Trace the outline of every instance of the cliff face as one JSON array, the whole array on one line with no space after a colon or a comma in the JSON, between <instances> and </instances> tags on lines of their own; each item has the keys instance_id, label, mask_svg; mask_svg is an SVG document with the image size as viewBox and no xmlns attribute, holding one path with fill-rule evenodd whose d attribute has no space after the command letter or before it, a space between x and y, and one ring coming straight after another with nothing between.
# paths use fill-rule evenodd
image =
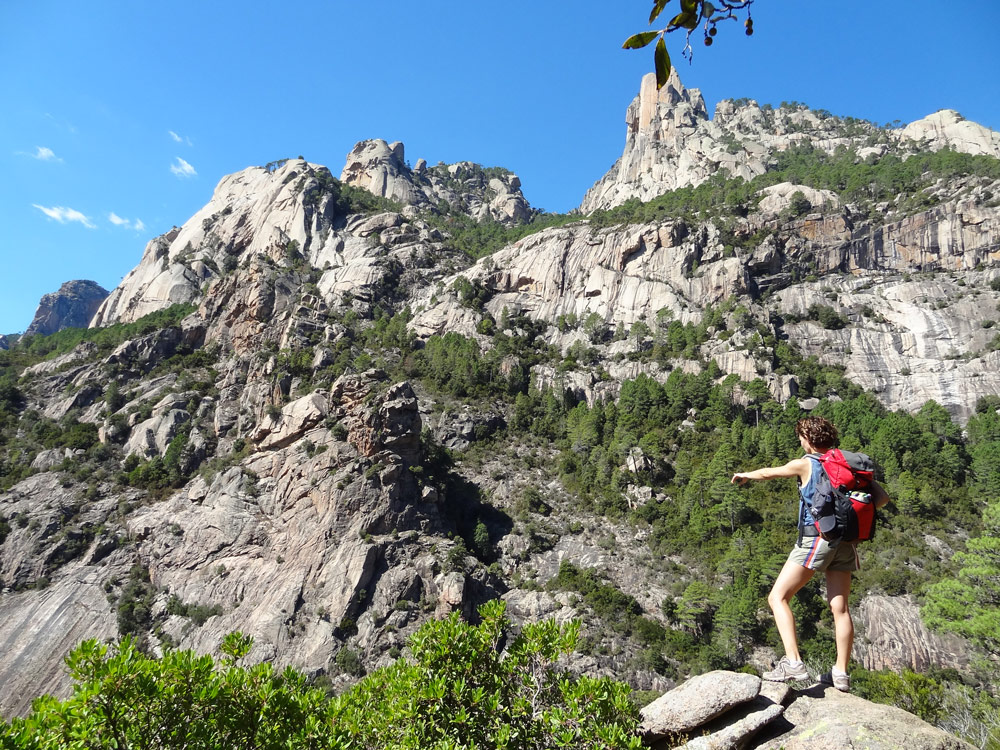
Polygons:
<instances>
[{"instance_id":1,"label":"cliff face","mask_svg":"<svg viewBox=\"0 0 1000 750\"><path fill-rule=\"evenodd\" d=\"M87 328L101 302L110 294L94 281L70 281L63 284L58 291L43 296L33 319L24 335L48 335L69 327Z\"/></svg>"},{"instance_id":2,"label":"cliff face","mask_svg":"<svg viewBox=\"0 0 1000 750\"><path fill-rule=\"evenodd\" d=\"M795 219L781 219L782 201L760 204L767 209L726 225L710 220L697 225L674 220L651 224L596 229L587 221L533 235L481 261L461 274L489 289L488 312L498 320L505 308L550 322L567 315L581 321L595 315L605 329L645 321L654 330L661 310L680 322L698 322L707 307L732 297L747 301L758 320L781 320L783 334L805 353L844 367L849 378L875 393L889 406L914 410L931 398L966 419L981 395L1000 394L1000 354L993 345L1000 270L1000 213L960 187L936 208L873 226L831 200L829 210ZM734 320L735 336L708 343L703 350L725 371L749 380L759 376L770 378L775 398L788 399L787 381L773 378L768 353L754 351ZM455 329L473 335L478 321L458 299L450 296L433 304L433 292L415 300L426 309L414 318L413 328L424 336ZM609 382L568 377L567 381L591 402L598 396L616 393L614 382L638 373L608 365L608 372L623 372ZM830 307L842 320L835 329L807 316L815 305ZM723 229L744 239L770 231L769 237L755 246L731 247ZM550 331L550 340L565 350L578 335ZM605 359L624 352L625 343L597 345ZM993 184L977 189L982 196L1000 185ZM780 198L780 191L769 189L769 199ZM656 367L643 370L657 377ZM537 373L549 382L543 367Z\"/></svg>"},{"instance_id":3,"label":"cliff face","mask_svg":"<svg viewBox=\"0 0 1000 750\"><path fill-rule=\"evenodd\" d=\"M2 545L0 573L8 589L0 598L1 679L6 686L0 711L21 714L40 691L64 692L68 683L60 658L83 638L116 638L124 621L108 603L135 596L135 587L148 586L148 598L140 597L146 616L160 620L157 638L211 652L232 629L255 634L254 658L293 664L311 674L336 670L331 659L350 637L369 668L390 661L388 651L401 646L420 621L458 609L470 614L474 602L498 596L497 582L481 574L442 571L441 560L453 547L454 521L440 511L441 492L414 472L426 458L420 443L421 421L416 396L408 383L389 383L379 371L338 379L329 392L315 391L277 408L266 408L276 384L259 361L226 367L217 398L203 399L197 410L175 375L155 380L135 399L152 405L148 420L132 423L124 454L162 458L183 429L182 463L203 461L206 449L232 455L233 434L253 448L198 476L157 503L147 503L142 493L97 480L98 502L85 498L84 488L61 488L57 472L66 460L85 460L71 451L40 455L35 464L41 472L0 496L4 517L25 519ZM102 437L111 445L122 437L115 417L103 422ZM190 616L200 606L211 619L195 628ZM93 406L83 418L101 418ZM105 363L86 366L96 375ZM229 414L244 424L230 428ZM44 578L44 591L29 590ZM138 363L138 355L118 362Z\"/></svg>"}]
</instances>

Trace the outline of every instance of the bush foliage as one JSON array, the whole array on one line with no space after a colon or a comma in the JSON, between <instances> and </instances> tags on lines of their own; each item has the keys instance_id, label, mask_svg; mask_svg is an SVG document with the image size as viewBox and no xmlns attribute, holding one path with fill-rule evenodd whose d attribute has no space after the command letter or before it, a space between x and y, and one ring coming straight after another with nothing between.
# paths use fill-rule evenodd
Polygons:
<instances>
[{"instance_id":1,"label":"bush foliage","mask_svg":"<svg viewBox=\"0 0 1000 750\"><path fill-rule=\"evenodd\" d=\"M595 750L642 747L636 731L638 720L627 686L610 680L574 676L557 669L556 661L575 647L579 625L548 621L528 626L513 636L501 601L484 604L479 625L464 624L457 615L425 625L409 639L410 656L372 674L343 695L331 698L291 667L279 672L266 662L244 668L236 663L249 653L252 643L241 634L230 634L224 643L222 662L187 651L166 650L162 658L147 657L129 637L113 648L92 640L80 644L66 660L75 682L73 696L63 702L48 696L35 700L31 714L0 725L0 747L25 749L58 748L227 748L231 747L402 750L591 748Z\"/></svg>"}]
</instances>

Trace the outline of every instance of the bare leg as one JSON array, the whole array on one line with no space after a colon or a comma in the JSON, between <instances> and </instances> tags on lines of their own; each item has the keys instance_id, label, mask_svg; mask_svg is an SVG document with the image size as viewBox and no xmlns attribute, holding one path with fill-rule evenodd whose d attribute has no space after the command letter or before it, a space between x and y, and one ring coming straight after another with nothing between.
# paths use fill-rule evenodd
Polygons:
<instances>
[{"instance_id":1,"label":"bare leg","mask_svg":"<svg viewBox=\"0 0 1000 750\"><path fill-rule=\"evenodd\" d=\"M827 597L834 620L837 654L836 667L846 673L852 649L854 634L853 622L849 610L849 598L852 575L851 571L828 571L826 573Z\"/></svg>"},{"instance_id":2,"label":"bare leg","mask_svg":"<svg viewBox=\"0 0 1000 750\"><path fill-rule=\"evenodd\" d=\"M776 625L783 644L786 656L793 661L799 661L800 657L797 644L794 617L790 607L790 599L813 577L814 571L792 561L786 561L768 596L768 603L774 615Z\"/></svg>"}]
</instances>

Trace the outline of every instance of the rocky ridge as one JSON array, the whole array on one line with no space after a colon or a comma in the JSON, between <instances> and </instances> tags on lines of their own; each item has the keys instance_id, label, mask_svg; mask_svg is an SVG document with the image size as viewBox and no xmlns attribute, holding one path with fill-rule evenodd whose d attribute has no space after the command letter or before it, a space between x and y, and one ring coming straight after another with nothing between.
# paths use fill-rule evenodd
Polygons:
<instances>
[{"instance_id":1,"label":"rocky ridge","mask_svg":"<svg viewBox=\"0 0 1000 750\"><path fill-rule=\"evenodd\" d=\"M345 184L356 186L410 207L412 211L435 210L442 205L454 205L477 221L490 220L510 225L526 222L534 213L521 193L519 177L502 168L486 168L470 162L459 162L451 165L439 164L429 167L424 159L419 159L412 168L406 163L404 145L400 142L387 143L377 139L358 142L348 156L340 178Z\"/></svg>"},{"instance_id":2,"label":"rocky ridge","mask_svg":"<svg viewBox=\"0 0 1000 750\"><path fill-rule=\"evenodd\" d=\"M851 118L841 119L794 102L777 108L762 107L752 100L726 100L719 102L710 120L701 90L684 88L675 66L666 85L657 91L654 73L643 77L639 93L626 112L626 144L623 154L607 174L586 193L579 209L583 214L620 205L629 199L649 200L669 190L701 184L721 170L748 180L765 172L774 153L794 146L809 145L832 154L839 148L856 148L861 158L893 152L904 154L915 149L936 151L947 147L963 153L1000 157L1000 134L963 118L953 110L942 110L901 128L881 128L872 123Z\"/></svg>"},{"instance_id":3,"label":"rocky ridge","mask_svg":"<svg viewBox=\"0 0 1000 750\"><path fill-rule=\"evenodd\" d=\"M393 212L377 216L348 215L336 180L327 169L296 158L265 167L252 167L222 179L208 204L182 226L150 241L140 262L104 302L93 319L94 326L133 321L149 313L176 304L210 298L217 307L220 300L242 314L250 304L250 319L257 321L257 330L270 322L275 303L299 290L274 286L275 269L285 262L295 262L322 295L338 302L346 292L364 303L388 281L433 265L434 251L439 249L440 233L419 219L411 220ZM240 337L254 328L233 330L227 322L227 335ZM201 295L204 285L220 284L211 294ZM387 255L385 242L391 244L396 252Z\"/></svg>"},{"instance_id":4,"label":"rocky ridge","mask_svg":"<svg viewBox=\"0 0 1000 750\"><path fill-rule=\"evenodd\" d=\"M48 335L69 327L86 328L103 300L108 296L109 292L95 282L86 280L64 282L57 292L47 294L42 297L32 322L23 335Z\"/></svg>"}]
</instances>

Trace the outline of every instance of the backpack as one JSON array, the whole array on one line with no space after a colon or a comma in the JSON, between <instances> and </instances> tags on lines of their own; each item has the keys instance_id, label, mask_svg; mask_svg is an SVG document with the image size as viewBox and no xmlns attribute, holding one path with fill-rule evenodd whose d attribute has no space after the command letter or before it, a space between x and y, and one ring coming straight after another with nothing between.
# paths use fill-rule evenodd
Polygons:
<instances>
[{"instance_id":1,"label":"backpack","mask_svg":"<svg viewBox=\"0 0 1000 750\"><path fill-rule=\"evenodd\" d=\"M872 539L875 531L875 507L871 494L867 491L874 479L874 463L867 454L832 449L821 455L813 455L820 463L823 469L817 478L813 499L810 509L818 534L827 541L853 543Z\"/></svg>"}]
</instances>

